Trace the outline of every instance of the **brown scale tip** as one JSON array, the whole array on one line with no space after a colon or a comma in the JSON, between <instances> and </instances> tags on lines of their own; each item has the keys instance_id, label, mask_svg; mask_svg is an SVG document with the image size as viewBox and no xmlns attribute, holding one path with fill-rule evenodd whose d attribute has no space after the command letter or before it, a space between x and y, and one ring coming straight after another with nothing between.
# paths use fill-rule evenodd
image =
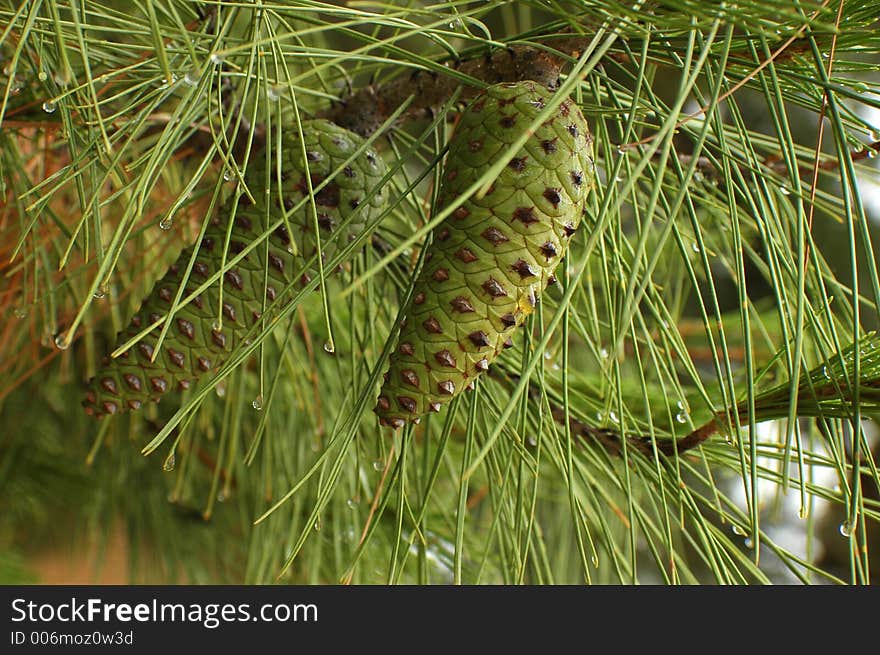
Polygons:
<instances>
[{"instance_id":1,"label":"brown scale tip","mask_svg":"<svg viewBox=\"0 0 880 655\"><path fill-rule=\"evenodd\" d=\"M507 292L502 285L498 281L491 277L481 285L488 295L494 298L503 297L508 295Z\"/></svg>"},{"instance_id":2,"label":"brown scale tip","mask_svg":"<svg viewBox=\"0 0 880 655\"><path fill-rule=\"evenodd\" d=\"M517 220L528 226L537 222L540 220L537 215L534 207L517 207L514 211L512 216L513 220Z\"/></svg>"},{"instance_id":3,"label":"brown scale tip","mask_svg":"<svg viewBox=\"0 0 880 655\"><path fill-rule=\"evenodd\" d=\"M464 296L458 296L449 302L455 312L464 313L473 313L475 310L468 298Z\"/></svg>"},{"instance_id":4,"label":"brown scale tip","mask_svg":"<svg viewBox=\"0 0 880 655\"><path fill-rule=\"evenodd\" d=\"M466 208L464 206L460 206L454 210L453 214L454 218L459 219L457 220L462 220L466 218L470 215L470 211Z\"/></svg>"},{"instance_id":5,"label":"brown scale tip","mask_svg":"<svg viewBox=\"0 0 880 655\"><path fill-rule=\"evenodd\" d=\"M429 333L438 334L443 333L442 327L437 319L432 316L423 322L423 326Z\"/></svg>"},{"instance_id":6,"label":"brown scale tip","mask_svg":"<svg viewBox=\"0 0 880 655\"><path fill-rule=\"evenodd\" d=\"M457 364L455 359L448 349L444 349L435 353L435 360L441 365L446 367L455 368Z\"/></svg>"},{"instance_id":7,"label":"brown scale tip","mask_svg":"<svg viewBox=\"0 0 880 655\"><path fill-rule=\"evenodd\" d=\"M405 396L398 396L397 401L400 407L410 413L414 413L417 408L417 404L416 400L411 397Z\"/></svg>"},{"instance_id":8,"label":"brown scale tip","mask_svg":"<svg viewBox=\"0 0 880 655\"><path fill-rule=\"evenodd\" d=\"M476 255L470 249L466 248L461 248L454 254L458 259L464 263L472 263L478 259Z\"/></svg>"},{"instance_id":9,"label":"brown scale tip","mask_svg":"<svg viewBox=\"0 0 880 655\"><path fill-rule=\"evenodd\" d=\"M410 369L405 369L401 371L401 378L405 383L417 388L419 387L419 379L416 373Z\"/></svg>"},{"instance_id":10,"label":"brown scale tip","mask_svg":"<svg viewBox=\"0 0 880 655\"><path fill-rule=\"evenodd\" d=\"M385 396L378 396L377 403L376 407L378 411L388 411L390 408L390 400Z\"/></svg>"},{"instance_id":11,"label":"brown scale tip","mask_svg":"<svg viewBox=\"0 0 880 655\"><path fill-rule=\"evenodd\" d=\"M447 395L453 395L455 392L455 387L454 383L450 380L446 380L438 383L438 390L440 394Z\"/></svg>"},{"instance_id":12,"label":"brown scale tip","mask_svg":"<svg viewBox=\"0 0 880 655\"><path fill-rule=\"evenodd\" d=\"M503 232L493 227L489 227L480 234L493 245L496 246L509 240Z\"/></svg>"},{"instance_id":13,"label":"brown scale tip","mask_svg":"<svg viewBox=\"0 0 880 655\"><path fill-rule=\"evenodd\" d=\"M429 410L432 412L439 412L441 408L441 404L438 402L433 402L429 403Z\"/></svg>"}]
</instances>

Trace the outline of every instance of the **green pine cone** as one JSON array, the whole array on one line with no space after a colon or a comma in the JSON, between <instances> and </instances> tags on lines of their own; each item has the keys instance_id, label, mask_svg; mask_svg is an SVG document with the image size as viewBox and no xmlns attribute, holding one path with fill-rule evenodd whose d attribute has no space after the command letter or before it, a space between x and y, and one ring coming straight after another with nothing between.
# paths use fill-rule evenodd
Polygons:
<instances>
[{"instance_id":1,"label":"green pine cone","mask_svg":"<svg viewBox=\"0 0 880 655\"><path fill-rule=\"evenodd\" d=\"M595 176L591 134L585 119L575 103L566 99L548 120L539 126L492 184L490 191L483 198L470 197L436 228L399 337L375 410L382 424L397 428L439 408L464 390L472 380L485 371L509 341L512 332L526 320L550 279L581 219ZM446 206L468 188L519 138L545 106L552 94L538 83L526 82L493 85L473 101L463 114L450 143L438 205Z\"/></svg>"},{"instance_id":2,"label":"green pine cone","mask_svg":"<svg viewBox=\"0 0 880 655\"><path fill-rule=\"evenodd\" d=\"M86 412L97 417L136 409L174 389L187 389L198 377L217 369L261 315L264 295L268 306L291 282L307 283L313 272L304 265L317 252L312 203L306 203L289 217L294 244L283 225L270 236L268 251L260 244L223 276L222 309L219 284L215 284L176 312L155 362L150 361L161 328L156 328L129 351L107 363L90 383L84 404ZM280 150L282 179L279 189L275 165L267 172L258 153L252 160L257 163L248 171L246 181L257 201L255 205L242 195L236 209L229 244L228 261L264 232L266 221L276 222L283 207L289 211L309 193L308 173L314 190L364 143L363 138L323 119L304 122L305 149L297 136L284 135ZM323 259L331 259L340 247L355 239L384 209L387 194L378 191L365 203L368 194L378 185L387 170L378 153L368 148L314 195ZM117 337L117 347L168 312L179 287L193 249L189 247L156 285L125 331ZM231 201L224 206L202 237L184 297L222 267L224 246L233 207ZM351 216L353 220L341 231L337 228ZM222 329L213 329L222 313Z\"/></svg>"}]
</instances>

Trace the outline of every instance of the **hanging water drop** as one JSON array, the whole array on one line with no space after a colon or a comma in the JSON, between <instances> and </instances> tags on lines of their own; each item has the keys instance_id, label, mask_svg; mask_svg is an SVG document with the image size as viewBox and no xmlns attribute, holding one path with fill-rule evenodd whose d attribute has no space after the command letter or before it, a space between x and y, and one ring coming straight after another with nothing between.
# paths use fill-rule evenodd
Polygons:
<instances>
[{"instance_id":1,"label":"hanging water drop","mask_svg":"<svg viewBox=\"0 0 880 655\"><path fill-rule=\"evenodd\" d=\"M100 285L95 291L93 295L94 299L102 299L106 297L108 290L107 285Z\"/></svg>"},{"instance_id":2,"label":"hanging water drop","mask_svg":"<svg viewBox=\"0 0 880 655\"><path fill-rule=\"evenodd\" d=\"M599 564L599 560L598 556L594 554L594 555L591 556L591 561L592 565L596 568L598 568Z\"/></svg>"},{"instance_id":3,"label":"hanging water drop","mask_svg":"<svg viewBox=\"0 0 880 655\"><path fill-rule=\"evenodd\" d=\"M263 397L261 393L254 398L252 402L252 407L257 411L261 411L263 408Z\"/></svg>"},{"instance_id":4,"label":"hanging water drop","mask_svg":"<svg viewBox=\"0 0 880 655\"><path fill-rule=\"evenodd\" d=\"M56 104L51 101L46 101L42 103L42 107L43 111L50 114L55 112L57 108Z\"/></svg>"},{"instance_id":5,"label":"hanging water drop","mask_svg":"<svg viewBox=\"0 0 880 655\"><path fill-rule=\"evenodd\" d=\"M528 437L527 442L531 447L536 447L538 442L536 437L532 435Z\"/></svg>"},{"instance_id":6,"label":"hanging water drop","mask_svg":"<svg viewBox=\"0 0 880 655\"><path fill-rule=\"evenodd\" d=\"M314 529L315 531L319 531L321 530L323 526L322 520L319 516L319 518L317 518L314 524Z\"/></svg>"},{"instance_id":7,"label":"hanging water drop","mask_svg":"<svg viewBox=\"0 0 880 655\"><path fill-rule=\"evenodd\" d=\"M66 333L58 333L54 338L54 343L56 347L60 350L66 350L70 345L70 339Z\"/></svg>"},{"instance_id":8,"label":"hanging water drop","mask_svg":"<svg viewBox=\"0 0 880 655\"><path fill-rule=\"evenodd\" d=\"M383 460L381 459L377 459L372 462L372 466L375 471L380 471L384 470L385 464Z\"/></svg>"},{"instance_id":9,"label":"hanging water drop","mask_svg":"<svg viewBox=\"0 0 880 655\"><path fill-rule=\"evenodd\" d=\"M618 418L615 412L616 411L610 410L609 413L609 420L613 423L618 423Z\"/></svg>"},{"instance_id":10,"label":"hanging water drop","mask_svg":"<svg viewBox=\"0 0 880 655\"><path fill-rule=\"evenodd\" d=\"M18 319L26 318L27 314L27 310L22 306L16 306L13 310L13 316Z\"/></svg>"},{"instance_id":11,"label":"hanging water drop","mask_svg":"<svg viewBox=\"0 0 880 655\"><path fill-rule=\"evenodd\" d=\"M226 495L221 491L217 493L217 502L223 503L226 499Z\"/></svg>"},{"instance_id":12,"label":"hanging water drop","mask_svg":"<svg viewBox=\"0 0 880 655\"><path fill-rule=\"evenodd\" d=\"M808 514L808 509L804 506L803 506L799 508L798 515L799 519L803 520L807 518Z\"/></svg>"},{"instance_id":13,"label":"hanging water drop","mask_svg":"<svg viewBox=\"0 0 880 655\"><path fill-rule=\"evenodd\" d=\"M747 536L744 540L744 546L748 549L752 549L754 546L754 542L752 538Z\"/></svg>"},{"instance_id":14,"label":"hanging water drop","mask_svg":"<svg viewBox=\"0 0 880 655\"><path fill-rule=\"evenodd\" d=\"M600 358L604 360L608 359L609 355L609 351L604 347L602 347L599 352Z\"/></svg>"},{"instance_id":15,"label":"hanging water drop","mask_svg":"<svg viewBox=\"0 0 880 655\"><path fill-rule=\"evenodd\" d=\"M163 463L163 470L167 472L174 470L176 463L176 458L175 453L173 450L166 458Z\"/></svg>"},{"instance_id":16,"label":"hanging water drop","mask_svg":"<svg viewBox=\"0 0 880 655\"><path fill-rule=\"evenodd\" d=\"M335 346L332 340L328 340L323 345L323 351L331 355L335 354Z\"/></svg>"},{"instance_id":17,"label":"hanging water drop","mask_svg":"<svg viewBox=\"0 0 880 655\"><path fill-rule=\"evenodd\" d=\"M200 76L199 72L197 68L191 68L185 75L183 80L186 85L191 86L195 86L198 84Z\"/></svg>"},{"instance_id":18,"label":"hanging water drop","mask_svg":"<svg viewBox=\"0 0 880 655\"><path fill-rule=\"evenodd\" d=\"M48 79L48 75L44 70L40 70L38 73L37 77L40 82L44 82Z\"/></svg>"},{"instance_id":19,"label":"hanging water drop","mask_svg":"<svg viewBox=\"0 0 880 655\"><path fill-rule=\"evenodd\" d=\"M222 331L222 320L218 319L215 319L212 324L212 330L213 332L218 333Z\"/></svg>"},{"instance_id":20,"label":"hanging water drop","mask_svg":"<svg viewBox=\"0 0 880 655\"><path fill-rule=\"evenodd\" d=\"M791 192L786 185L781 185L779 189L781 194L786 196L790 195Z\"/></svg>"},{"instance_id":21,"label":"hanging water drop","mask_svg":"<svg viewBox=\"0 0 880 655\"><path fill-rule=\"evenodd\" d=\"M854 526L848 519L839 525L839 533L844 537L848 538L852 536L854 532Z\"/></svg>"},{"instance_id":22,"label":"hanging water drop","mask_svg":"<svg viewBox=\"0 0 880 655\"><path fill-rule=\"evenodd\" d=\"M269 85L267 88L267 96L270 101L276 101L280 99L284 94L284 86L280 85Z\"/></svg>"},{"instance_id":23,"label":"hanging water drop","mask_svg":"<svg viewBox=\"0 0 880 655\"><path fill-rule=\"evenodd\" d=\"M731 529L734 534L741 536L746 536L747 533L737 524L732 524Z\"/></svg>"},{"instance_id":24,"label":"hanging water drop","mask_svg":"<svg viewBox=\"0 0 880 655\"><path fill-rule=\"evenodd\" d=\"M827 379L831 379L831 377L828 371L827 365L823 365L822 369L822 375Z\"/></svg>"},{"instance_id":25,"label":"hanging water drop","mask_svg":"<svg viewBox=\"0 0 880 655\"><path fill-rule=\"evenodd\" d=\"M695 170L693 174L693 180L698 183L704 181L705 177L702 171L698 170Z\"/></svg>"},{"instance_id":26,"label":"hanging water drop","mask_svg":"<svg viewBox=\"0 0 880 655\"><path fill-rule=\"evenodd\" d=\"M687 422L688 418L688 413L684 411L683 411L676 413L675 419L677 423L683 424Z\"/></svg>"},{"instance_id":27,"label":"hanging water drop","mask_svg":"<svg viewBox=\"0 0 880 655\"><path fill-rule=\"evenodd\" d=\"M161 219L159 223L159 228L166 231L171 229L173 225L173 219L170 217L166 217Z\"/></svg>"},{"instance_id":28,"label":"hanging water drop","mask_svg":"<svg viewBox=\"0 0 880 655\"><path fill-rule=\"evenodd\" d=\"M348 508L353 510L357 509L359 503L357 499L353 497L347 499L346 503Z\"/></svg>"},{"instance_id":29,"label":"hanging water drop","mask_svg":"<svg viewBox=\"0 0 880 655\"><path fill-rule=\"evenodd\" d=\"M226 384L222 382L215 387L215 394L221 398L225 397L226 393Z\"/></svg>"},{"instance_id":30,"label":"hanging water drop","mask_svg":"<svg viewBox=\"0 0 880 655\"><path fill-rule=\"evenodd\" d=\"M222 177L225 182L228 182L233 179L233 175L231 171L228 169L224 169Z\"/></svg>"},{"instance_id":31,"label":"hanging water drop","mask_svg":"<svg viewBox=\"0 0 880 655\"><path fill-rule=\"evenodd\" d=\"M692 247L693 252L697 253L701 253L701 248L697 242L693 242L691 247Z\"/></svg>"},{"instance_id":32,"label":"hanging water drop","mask_svg":"<svg viewBox=\"0 0 880 655\"><path fill-rule=\"evenodd\" d=\"M210 61L213 65L218 66L224 62L225 56L218 53L212 53L210 56Z\"/></svg>"}]
</instances>

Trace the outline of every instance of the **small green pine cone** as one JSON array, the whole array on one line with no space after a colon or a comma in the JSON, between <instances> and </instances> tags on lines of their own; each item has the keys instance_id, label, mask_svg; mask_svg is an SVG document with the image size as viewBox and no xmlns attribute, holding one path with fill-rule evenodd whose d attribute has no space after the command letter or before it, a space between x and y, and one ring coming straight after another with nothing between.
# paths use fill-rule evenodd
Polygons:
<instances>
[{"instance_id":1,"label":"small green pine cone","mask_svg":"<svg viewBox=\"0 0 880 655\"><path fill-rule=\"evenodd\" d=\"M595 177L591 135L585 119L575 103L566 98L550 118L540 125L497 177L485 197L468 199L436 228L394 352L375 408L382 424L397 428L430 412L440 411L441 406L462 392L510 343L511 334L532 312L578 226ZM552 93L533 81L492 86L474 100L464 112L449 146L438 203L444 208L484 174L543 110Z\"/></svg>"},{"instance_id":2,"label":"small green pine cone","mask_svg":"<svg viewBox=\"0 0 880 655\"><path fill-rule=\"evenodd\" d=\"M262 243L223 275L222 304L219 283L213 285L176 312L155 361L150 362L161 327L157 328L118 358L108 362L91 381L84 404L86 412L97 417L138 408L172 390L188 388L197 378L219 367L261 315L264 304L269 305L293 282L307 283L314 271L305 265L317 252L312 205L309 201L288 216L294 239L282 225L268 238L268 251ZM253 160L260 163L247 172L246 181L258 203L252 204L244 195L239 199L229 239L228 262L262 234L268 222L276 222L283 210L291 211L309 192L309 181L313 191L364 144L362 137L322 119L303 123L305 148L297 136L284 135L281 147L281 185L277 185L277 169L266 170L258 153ZM388 170L375 150L367 148L313 196L324 259L331 259L341 247L358 237L383 211L387 194L380 190L368 197ZM189 247L156 285L128 326L117 338L117 348L168 312L177 293L193 250ZM227 203L203 235L183 298L223 266L223 256L233 204ZM340 232L340 226L351 217L351 222ZM214 329L220 320L221 330Z\"/></svg>"}]
</instances>

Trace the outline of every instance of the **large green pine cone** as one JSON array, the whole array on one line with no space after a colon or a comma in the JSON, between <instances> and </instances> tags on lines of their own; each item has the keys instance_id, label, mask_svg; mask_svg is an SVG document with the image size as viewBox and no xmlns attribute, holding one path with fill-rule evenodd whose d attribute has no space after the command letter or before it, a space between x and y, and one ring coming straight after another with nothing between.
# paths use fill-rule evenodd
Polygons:
<instances>
[{"instance_id":1,"label":"large green pine cone","mask_svg":"<svg viewBox=\"0 0 880 655\"><path fill-rule=\"evenodd\" d=\"M401 331L375 410L382 424L397 428L439 408L464 390L474 378L484 372L509 342L512 332L526 320L550 279L581 219L595 176L591 136L585 119L576 104L566 98L550 118L540 125L497 177L485 197L468 199L436 228ZM439 206L445 207L475 182L518 139L545 107L552 94L534 81L491 86L467 107L452 138L442 178Z\"/></svg>"},{"instance_id":2,"label":"large green pine cone","mask_svg":"<svg viewBox=\"0 0 880 655\"><path fill-rule=\"evenodd\" d=\"M223 276L222 308L219 282L176 311L155 362L150 362L161 327L157 328L117 359L108 362L90 383L84 404L86 412L97 417L140 408L147 400L157 400L168 391L188 388L199 377L218 368L240 342L246 332L261 317L264 296L268 307L291 283L306 284L317 265L307 268L306 263L317 251L312 203L308 201L288 217L294 241L282 225L268 240L268 254L264 243L258 245ZM285 133L280 150L281 185L277 184L277 166L266 171L262 153L253 155L255 164L247 172L246 183L257 201L254 205L244 195L239 199L230 238L227 261L242 251L282 215L282 209L291 210L309 193L308 173L314 190L364 144L362 137L322 119L304 122L305 149L295 133ZM380 191L367 198L388 170L375 151L368 148L314 195L323 259L331 259L338 249L361 234L367 224L373 223L384 207L387 194ZM117 347L168 312L179 287L193 250L189 247L158 283L117 340ZM228 226L233 214L232 200L224 206L204 234L183 298L222 267ZM222 316L222 330L213 329ZM338 228L351 216L351 222L343 229Z\"/></svg>"}]
</instances>

